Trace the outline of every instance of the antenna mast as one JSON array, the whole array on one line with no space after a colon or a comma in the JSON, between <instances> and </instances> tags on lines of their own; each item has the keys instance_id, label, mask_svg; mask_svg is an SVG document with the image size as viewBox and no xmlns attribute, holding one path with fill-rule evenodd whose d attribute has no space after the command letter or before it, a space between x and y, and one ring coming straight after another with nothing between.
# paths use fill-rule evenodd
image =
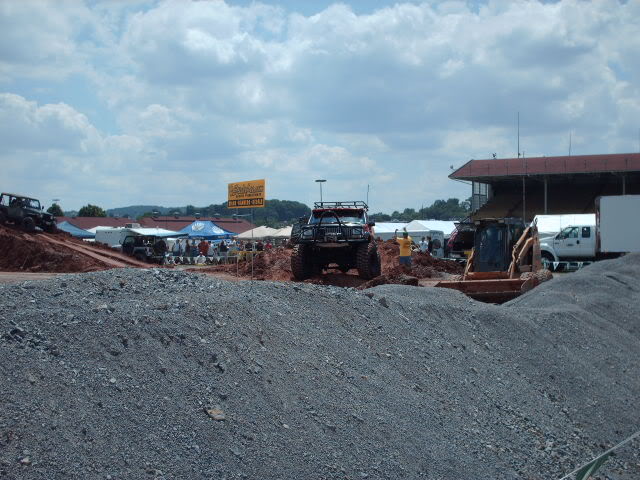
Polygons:
<instances>
[{"instance_id":1,"label":"antenna mast","mask_svg":"<svg viewBox=\"0 0 640 480\"><path fill-rule=\"evenodd\" d=\"M519 148L520 143L520 139L519 124L520 126L519 119L519 112L517 112L517 154L519 159L520 157L520 146Z\"/></svg>"}]
</instances>

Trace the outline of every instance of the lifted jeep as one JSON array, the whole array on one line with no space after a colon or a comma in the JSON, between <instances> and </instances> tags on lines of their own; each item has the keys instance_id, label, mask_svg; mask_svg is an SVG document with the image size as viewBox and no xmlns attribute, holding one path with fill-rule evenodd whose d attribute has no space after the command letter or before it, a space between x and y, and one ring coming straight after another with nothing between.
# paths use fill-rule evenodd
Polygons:
<instances>
[{"instance_id":1,"label":"lifted jeep","mask_svg":"<svg viewBox=\"0 0 640 480\"><path fill-rule=\"evenodd\" d=\"M125 237L122 243L122 252L144 262L148 262L164 264L166 260L166 254L168 251L166 240L164 238L151 235L131 235Z\"/></svg>"},{"instance_id":2,"label":"lifted jeep","mask_svg":"<svg viewBox=\"0 0 640 480\"><path fill-rule=\"evenodd\" d=\"M371 279L381 274L381 263L372 229L376 223L368 220L366 203L357 200L349 202L315 202L313 211L306 224L302 225L296 238L291 260L292 273L297 280L303 280L328 269L338 269L344 273L353 268L357 268L360 278Z\"/></svg>"},{"instance_id":3,"label":"lifted jeep","mask_svg":"<svg viewBox=\"0 0 640 480\"><path fill-rule=\"evenodd\" d=\"M57 231L56 221L53 215L47 212L43 212L39 200L19 195L7 193L0 193L0 224L4 225L9 222L21 227L28 232L34 232L38 226L44 231L53 233Z\"/></svg>"}]
</instances>

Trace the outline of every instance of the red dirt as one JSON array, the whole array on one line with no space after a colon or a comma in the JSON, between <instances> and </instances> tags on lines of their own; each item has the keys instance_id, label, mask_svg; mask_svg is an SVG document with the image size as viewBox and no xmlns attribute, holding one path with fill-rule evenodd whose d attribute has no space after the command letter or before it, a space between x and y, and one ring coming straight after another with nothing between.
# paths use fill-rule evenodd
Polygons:
<instances>
[{"instance_id":1,"label":"red dirt","mask_svg":"<svg viewBox=\"0 0 640 480\"><path fill-rule=\"evenodd\" d=\"M380 253L383 275L369 282L359 278L355 269L345 274L333 270L305 281L311 283L349 287L365 287L387 283L417 284L419 279L443 278L450 274L461 274L464 268L455 262L440 259L418 252L413 252L413 264L411 270L405 271L399 265L399 246L390 240L385 242L378 242L378 248ZM293 281L291 270L291 249L276 248L256 255L253 268L255 280ZM236 267L241 278L251 278L251 261L240 262L238 267L234 264L198 268L197 272L214 274L221 273L236 275Z\"/></svg>"},{"instance_id":2,"label":"red dirt","mask_svg":"<svg viewBox=\"0 0 640 480\"><path fill-rule=\"evenodd\" d=\"M147 264L143 263L115 251L109 251L77 239L63 232L55 234L37 233L32 234L8 227L0 226L0 244L2 248L0 255L0 270L18 272L53 272L66 273L87 272L115 268L128 267L149 268Z\"/></svg>"}]
</instances>

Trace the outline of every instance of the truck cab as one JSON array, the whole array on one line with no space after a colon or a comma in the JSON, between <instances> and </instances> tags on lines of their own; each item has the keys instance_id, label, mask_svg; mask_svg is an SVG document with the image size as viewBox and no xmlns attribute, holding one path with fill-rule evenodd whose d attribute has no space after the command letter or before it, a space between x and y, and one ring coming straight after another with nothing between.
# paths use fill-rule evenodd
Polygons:
<instances>
[{"instance_id":1,"label":"truck cab","mask_svg":"<svg viewBox=\"0 0 640 480\"><path fill-rule=\"evenodd\" d=\"M595 225L572 225L564 228L554 236L543 238L540 241L541 253L544 259L551 262L557 262L562 260L583 259L590 259L596 257L596 230Z\"/></svg>"}]
</instances>

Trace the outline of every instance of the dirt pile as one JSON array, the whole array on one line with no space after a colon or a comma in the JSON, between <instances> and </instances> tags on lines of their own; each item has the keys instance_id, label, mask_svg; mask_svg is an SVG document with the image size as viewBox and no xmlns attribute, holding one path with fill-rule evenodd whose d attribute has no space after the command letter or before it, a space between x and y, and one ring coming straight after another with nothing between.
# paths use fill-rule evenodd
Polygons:
<instances>
[{"instance_id":1,"label":"dirt pile","mask_svg":"<svg viewBox=\"0 0 640 480\"><path fill-rule=\"evenodd\" d=\"M26 233L20 230L0 225L0 244L3 248L0 252L0 271L49 272L75 273L97 271L112 268L130 267L147 268L149 265L110 249L104 246L91 244L74 238L68 233L60 232L56 234L40 233Z\"/></svg>"},{"instance_id":2,"label":"dirt pile","mask_svg":"<svg viewBox=\"0 0 640 480\"><path fill-rule=\"evenodd\" d=\"M255 279L264 280L285 281L292 280L291 267L291 250L278 247L258 253L254 258L253 265L253 274ZM209 267L202 267L198 269L189 269L189 271L195 272L199 271L222 272L234 275L238 274L241 278L250 278L252 271L252 264L251 260L248 256L247 259L237 263L233 262L228 264L217 265Z\"/></svg>"},{"instance_id":3,"label":"dirt pile","mask_svg":"<svg viewBox=\"0 0 640 480\"><path fill-rule=\"evenodd\" d=\"M424 253L414 251L412 254L412 268L410 274L418 278L432 278L437 277L439 273L459 274L463 272L464 268L459 263L447 260L440 259ZM392 240L378 241L378 249L380 252L383 273L393 276L403 273L399 268L399 246Z\"/></svg>"},{"instance_id":4,"label":"dirt pile","mask_svg":"<svg viewBox=\"0 0 640 480\"><path fill-rule=\"evenodd\" d=\"M413 252L413 265L410 272L406 272L399 267L398 262L399 246L392 241L378 242L378 248L380 252L383 276L370 285L379 285L387 283L406 284L413 284L413 281L407 281L407 275L418 279L433 278L443 278L443 273L456 274L462 273L463 268L455 262L440 259L418 252ZM286 281L293 280L290 263L292 249L276 248L256 255L253 268L254 278L261 280L267 280ZM308 280L307 283L353 287L361 286L365 281L358 278L356 270L352 270L346 275L332 271ZM243 261L236 267L235 263L227 265L221 265L205 268L210 271L217 272L223 272L235 275L237 270L241 277L246 278L251 276L251 261Z\"/></svg>"},{"instance_id":5,"label":"dirt pile","mask_svg":"<svg viewBox=\"0 0 640 480\"><path fill-rule=\"evenodd\" d=\"M44 235L30 234L0 225L0 244L2 248L0 252L0 271L54 272L85 272L101 270L109 268L107 264L98 260L86 257L78 252L67 249L62 249L57 245L48 241ZM72 237L68 234L60 232L55 235L68 242Z\"/></svg>"},{"instance_id":6,"label":"dirt pile","mask_svg":"<svg viewBox=\"0 0 640 480\"><path fill-rule=\"evenodd\" d=\"M455 478L528 479L558 478L637 430L640 389L640 255L586 268L561 280L553 280L508 305L496 306L475 302L454 290L385 285L362 291L300 283L230 282L174 270L112 270L0 287L0 479L114 478L243 478L324 479ZM605 465L603 472L619 480L640 478L640 442L636 441Z\"/></svg>"}]
</instances>

